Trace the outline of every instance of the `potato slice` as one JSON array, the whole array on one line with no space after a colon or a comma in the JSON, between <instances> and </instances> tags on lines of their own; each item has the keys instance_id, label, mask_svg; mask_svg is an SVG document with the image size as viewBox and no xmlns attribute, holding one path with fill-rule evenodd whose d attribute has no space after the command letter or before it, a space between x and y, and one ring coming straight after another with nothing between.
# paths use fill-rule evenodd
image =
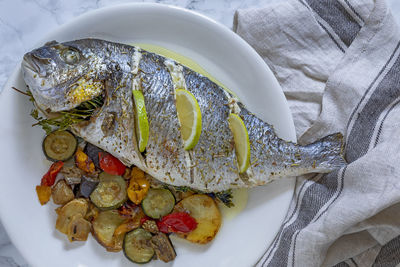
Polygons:
<instances>
[{"instance_id":1,"label":"potato slice","mask_svg":"<svg viewBox=\"0 0 400 267\"><path fill-rule=\"evenodd\" d=\"M57 183L51 188L53 202L58 205L63 205L74 199L74 195L73 191L69 185L68 185L64 179L57 181Z\"/></svg>"},{"instance_id":2,"label":"potato slice","mask_svg":"<svg viewBox=\"0 0 400 267\"><path fill-rule=\"evenodd\" d=\"M68 234L68 226L72 219L75 214L80 214L84 217L86 214L88 210L88 204L87 200L82 198L78 198L71 201L66 204L59 209L57 209L58 217L56 223L56 229L60 231L61 233Z\"/></svg>"},{"instance_id":3,"label":"potato slice","mask_svg":"<svg viewBox=\"0 0 400 267\"><path fill-rule=\"evenodd\" d=\"M106 211L101 211L96 218L92 221L92 233L96 240L103 246L108 250L106 251L116 252L122 250L122 240L124 235L120 235L114 238L114 233L118 226L122 224L127 219L118 214L118 210L108 210Z\"/></svg>"},{"instance_id":4,"label":"potato slice","mask_svg":"<svg viewBox=\"0 0 400 267\"><path fill-rule=\"evenodd\" d=\"M86 241L91 230L91 223L84 219L81 213L76 213L78 214L73 215L71 220L68 226L67 235L70 242L77 241Z\"/></svg>"},{"instance_id":5,"label":"potato slice","mask_svg":"<svg viewBox=\"0 0 400 267\"><path fill-rule=\"evenodd\" d=\"M205 244L213 240L217 233L221 225L221 215L217 205L213 199L207 195L203 194L195 194L181 200L175 207L175 211L182 212L187 212L196 220L198 224L195 230L189 233L177 235L189 241L196 243Z\"/></svg>"}]
</instances>

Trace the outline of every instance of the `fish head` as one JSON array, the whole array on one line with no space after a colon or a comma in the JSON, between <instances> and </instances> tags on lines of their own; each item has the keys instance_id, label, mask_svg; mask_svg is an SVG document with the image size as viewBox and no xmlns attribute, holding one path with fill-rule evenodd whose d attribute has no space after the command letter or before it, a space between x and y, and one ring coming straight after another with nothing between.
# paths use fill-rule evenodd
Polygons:
<instances>
[{"instance_id":1,"label":"fish head","mask_svg":"<svg viewBox=\"0 0 400 267\"><path fill-rule=\"evenodd\" d=\"M104 84L99 74L104 68L103 59L96 49L99 49L98 44L89 38L81 40L63 43L59 43L55 41L49 42L43 46L25 54L21 66L24 79L35 100L36 105L47 112L54 112L72 109L81 103L91 99L101 94L103 90Z\"/></svg>"}]
</instances>

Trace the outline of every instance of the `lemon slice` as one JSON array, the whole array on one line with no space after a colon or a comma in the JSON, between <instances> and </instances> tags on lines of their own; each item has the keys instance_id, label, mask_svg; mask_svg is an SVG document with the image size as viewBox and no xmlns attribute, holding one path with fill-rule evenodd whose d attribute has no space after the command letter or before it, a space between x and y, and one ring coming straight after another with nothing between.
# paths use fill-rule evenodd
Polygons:
<instances>
[{"instance_id":1,"label":"lemon slice","mask_svg":"<svg viewBox=\"0 0 400 267\"><path fill-rule=\"evenodd\" d=\"M197 143L199 139L201 132L202 123L201 116L201 111L197 101L192 93L184 89L178 89L175 91L176 101L176 106L178 117L181 127L181 134L184 144L184 149L189 150L193 148Z\"/></svg>"},{"instance_id":2,"label":"lemon slice","mask_svg":"<svg viewBox=\"0 0 400 267\"><path fill-rule=\"evenodd\" d=\"M229 126L232 132L234 138L236 154L238 164L240 173L244 173L248 168L250 164L250 145L248 133L245 125L242 119L238 115L231 113L228 118Z\"/></svg>"},{"instance_id":3,"label":"lemon slice","mask_svg":"<svg viewBox=\"0 0 400 267\"><path fill-rule=\"evenodd\" d=\"M138 141L139 151L142 152L144 151L147 145L148 140L149 136L149 125L146 111L144 97L141 91L137 90L132 90L133 97L135 110L135 120L136 134Z\"/></svg>"}]
</instances>

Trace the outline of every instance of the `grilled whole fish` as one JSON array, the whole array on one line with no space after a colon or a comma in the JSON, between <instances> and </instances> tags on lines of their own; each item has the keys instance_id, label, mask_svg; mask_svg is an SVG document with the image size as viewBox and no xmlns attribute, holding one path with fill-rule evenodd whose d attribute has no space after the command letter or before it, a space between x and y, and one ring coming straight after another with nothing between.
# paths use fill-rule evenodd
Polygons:
<instances>
[{"instance_id":1,"label":"grilled whole fish","mask_svg":"<svg viewBox=\"0 0 400 267\"><path fill-rule=\"evenodd\" d=\"M135 165L162 182L175 186L185 186L208 192L215 192L235 188L260 186L282 176L295 176L312 172L326 173L346 165L342 155L342 135L339 133L328 136L314 143L304 146L280 139L275 133L272 126L258 118L244 107L235 97L205 77L174 61L133 46L96 39L84 39L63 43L51 42L24 55L22 66L23 77L31 92L38 107L46 113L60 112L72 109L84 102L99 96L104 96L104 105L93 113L89 120L70 125L70 129L85 140L111 153L127 165ZM185 151L180 133L180 126L175 105L174 89L184 87L196 97L202 113L202 130L199 141L191 151ZM228 117L231 112L238 114L243 120L247 128L251 145L251 164L245 173L239 174L232 134L228 124ZM139 153L135 131L134 110L132 96L132 89L138 89L142 91L145 100L150 131L149 138L145 153Z\"/></svg>"}]
</instances>

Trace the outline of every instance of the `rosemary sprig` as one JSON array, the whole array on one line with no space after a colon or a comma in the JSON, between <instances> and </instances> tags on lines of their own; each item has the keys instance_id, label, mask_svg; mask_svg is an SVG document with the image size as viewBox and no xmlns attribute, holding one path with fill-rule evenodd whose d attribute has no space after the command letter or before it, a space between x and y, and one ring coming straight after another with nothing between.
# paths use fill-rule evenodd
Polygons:
<instances>
[{"instance_id":1,"label":"rosemary sprig","mask_svg":"<svg viewBox=\"0 0 400 267\"><path fill-rule=\"evenodd\" d=\"M100 95L88 101L82 103L78 106L72 109L67 111L63 111L59 112L60 115L54 118L45 118L40 116L38 109L34 108L30 114L37 122L31 126L40 125L44 131L48 134L55 130L59 131L65 130L70 126L79 122L86 120L88 120L91 116L98 108L102 107L104 103L104 99L102 95ZM29 101L34 102L34 99L29 89L25 93L15 88L14 89L21 93L30 97Z\"/></svg>"}]
</instances>

